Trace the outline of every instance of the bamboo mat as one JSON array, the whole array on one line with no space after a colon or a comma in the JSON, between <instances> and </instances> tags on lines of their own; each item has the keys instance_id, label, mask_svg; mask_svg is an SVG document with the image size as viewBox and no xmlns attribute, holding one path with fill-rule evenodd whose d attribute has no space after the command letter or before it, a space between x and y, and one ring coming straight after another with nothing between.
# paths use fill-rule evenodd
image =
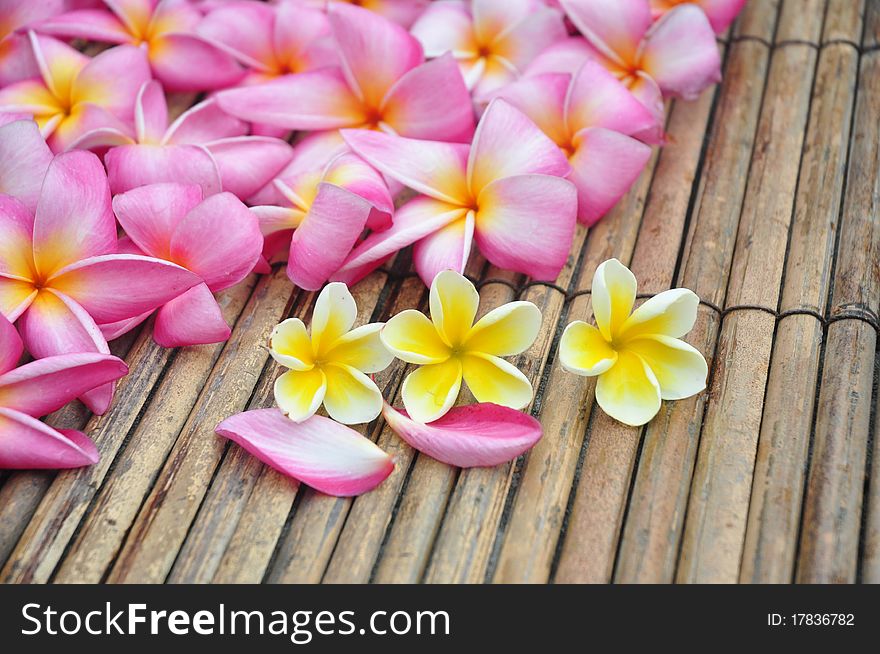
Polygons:
<instances>
[{"instance_id":1,"label":"bamboo mat","mask_svg":"<svg viewBox=\"0 0 880 654\"><path fill-rule=\"evenodd\" d=\"M222 309L235 330L227 344L166 351L150 341L149 329L112 345L131 367L107 416L92 417L74 405L48 418L55 427L86 429L103 454L97 466L60 473L13 472L0 476L0 577L4 582L598 582L880 582L880 481L871 461L879 461L876 352L880 280L880 0L752 0L724 39L724 82L694 102L669 104L667 143L617 208L589 232L579 228L568 263L555 284L533 283L474 258L468 272L481 286L482 312L516 298L531 300L544 311L544 328L533 347L515 361L538 389L531 412L542 421L546 434L533 450L508 466L460 471L415 453L379 420L362 430L396 458L396 471L377 490L356 499L334 499L297 485L213 434L217 423L240 410L272 406L272 382L280 372L263 347L273 326L287 316L309 317L316 295L293 289L281 269L221 294ZM589 287L596 266L611 256L629 264L647 296L677 285L693 289L702 299L697 325L687 338L710 362L709 388L697 397L669 404L644 428L630 428L608 418L593 402L594 381L564 373L555 358L558 339L568 321L591 318ZM403 254L386 270L375 273L353 289L362 322L385 319L404 308L426 308L427 293ZM397 405L406 365L399 361L376 377L388 400Z\"/></svg>"}]
</instances>

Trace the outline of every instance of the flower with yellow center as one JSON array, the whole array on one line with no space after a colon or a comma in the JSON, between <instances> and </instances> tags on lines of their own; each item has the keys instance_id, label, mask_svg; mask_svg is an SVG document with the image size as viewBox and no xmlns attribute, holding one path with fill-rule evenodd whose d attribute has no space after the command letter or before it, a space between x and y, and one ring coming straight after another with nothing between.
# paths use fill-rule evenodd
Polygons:
<instances>
[{"instance_id":1,"label":"flower with yellow center","mask_svg":"<svg viewBox=\"0 0 880 654\"><path fill-rule=\"evenodd\" d=\"M382 371L394 358L383 346L378 336L384 323L373 323L352 329L357 316L357 304L344 283L331 283L324 288L318 297L313 314L310 335L302 321L296 318L288 319L276 326L271 335L269 348L273 358L288 370L276 380L274 388L275 399L282 411L295 422L302 422L314 415L322 403L330 417L343 424L370 423L382 410L382 394L367 374Z\"/></svg>"},{"instance_id":2,"label":"flower with yellow center","mask_svg":"<svg viewBox=\"0 0 880 654\"><path fill-rule=\"evenodd\" d=\"M700 392L706 387L707 363L699 351L679 339L692 329L696 319L699 299L691 290L681 288L665 291L651 298L633 312L637 283L633 273L615 258L600 264L595 273L592 285L592 302L597 328L582 321L571 322L563 333L559 350L561 365L570 372L585 376L598 376L595 398L604 411L617 420L632 426L644 425L658 413L662 400L682 399Z\"/></svg>"},{"instance_id":3,"label":"flower with yellow center","mask_svg":"<svg viewBox=\"0 0 880 654\"><path fill-rule=\"evenodd\" d=\"M407 310L391 318L380 333L382 343L399 359L421 366L405 378L402 389L402 398L408 414L414 420L425 423L435 421L448 412L458 397L463 378L477 400L519 409L526 407L534 395L529 380L515 366L501 358L518 354L529 348L537 336L542 320L541 312L533 303L522 301L512 302L492 310L474 324L479 304L479 295L473 284L457 272L446 270L437 274L430 289L430 319L417 310Z\"/></svg>"}]
</instances>

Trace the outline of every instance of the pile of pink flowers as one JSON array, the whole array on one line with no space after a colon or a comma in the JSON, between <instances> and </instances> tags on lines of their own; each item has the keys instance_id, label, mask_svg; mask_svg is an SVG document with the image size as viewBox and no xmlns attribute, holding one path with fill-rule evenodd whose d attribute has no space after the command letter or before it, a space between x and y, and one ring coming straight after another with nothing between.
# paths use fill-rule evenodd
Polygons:
<instances>
[{"instance_id":1,"label":"pile of pink flowers","mask_svg":"<svg viewBox=\"0 0 880 654\"><path fill-rule=\"evenodd\" d=\"M641 174L654 145L663 145L664 99L692 99L721 77L716 37L735 17L746 0L378 0L356 4L332 0L0 0L0 468L69 467L94 463L98 451L84 434L52 430L37 419L78 397L95 413L105 413L112 400L114 382L128 370L109 353L108 343L154 316L154 339L160 346L175 347L221 342L230 334L213 294L283 261L293 285L317 291L332 281L354 283L410 245L416 270L427 286L445 269L463 273L474 244L490 263L541 280L555 280L569 255L577 221L591 226L608 212ZM314 448L302 440L297 460L337 456L319 437ZM316 415L309 428L318 435L327 419ZM170 106L193 105L177 117Z\"/></svg>"}]
</instances>

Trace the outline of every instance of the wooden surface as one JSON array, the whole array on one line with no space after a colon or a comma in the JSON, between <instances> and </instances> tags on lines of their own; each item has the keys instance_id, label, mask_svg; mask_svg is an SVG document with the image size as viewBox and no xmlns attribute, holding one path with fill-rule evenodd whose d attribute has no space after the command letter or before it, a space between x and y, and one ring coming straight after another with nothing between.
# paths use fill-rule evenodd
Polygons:
<instances>
[{"instance_id":1,"label":"wooden surface","mask_svg":"<svg viewBox=\"0 0 880 654\"><path fill-rule=\"evenodd\" d=\"M247 408L272 406L272 382L280 372L263 347L274 324L291 315L308 320L316 295L293 289L282 270L252 278L219 298L234 334L226 344L167 351L153 344L147 329L112 345L131 367L107 416L92 417L75 404L47 419L55 426L86 429L103 454L99 465L75 471L0 473L0 579L5 582L497 582L880 582L880 462L877 337L880 278L880 0L752 0L719 45L724 55L724 82L692 103L669 103L667 143L619 206L592 230L579 229L568 263L555 285L536 284L473 257L468 273L481 280L482 312L516 298L532 300L544 311L544 327L533 347L515 360L538 390L530 411L544 423L545 436L532 451L506 466L460 471L417 454L379 420L361 430L396 458L396 470L380 488L355 500L325 497L274 472L213 433L220 420ZM555 353L561 330L570 320L591 318L589 287L596 266L611 256L630 264L645 295L684 285L702 297L697 325L687 338L710 362L709 388L697 397L669 404L643 429L627 427L610 419L593 403L594 381L562 372ZM404 255L354 288L361 321L382 320L405 308L426 308L426 292ZM398 405L406 365L398 361L376 377L388 400Z\"/></svg>"}]
</instances>

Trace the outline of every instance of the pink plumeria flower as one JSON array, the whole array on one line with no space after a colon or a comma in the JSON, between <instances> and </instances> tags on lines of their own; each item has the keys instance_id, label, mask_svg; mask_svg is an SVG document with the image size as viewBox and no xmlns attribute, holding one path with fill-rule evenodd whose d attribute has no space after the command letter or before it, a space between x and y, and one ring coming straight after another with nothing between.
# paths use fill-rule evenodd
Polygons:
<instances>
[{"instance_id":1,"label":"pink plumeria flower","mask_svg":"<svg viewBox=\"0 0 880 654\"><path fill-rule=\"evenodd\" d=\"M669 11L682 4L691 3L700 7L706 15L716 34L720 34L725 31L744 7L746 0L650 0L652 15L656 21Z\"/></svg>"},{"instance_id":2,"label":"pink plumeria flower","mask_svg":"<svg viewBox=\"0 0 880 654\"><path fill-rule=\"evenodd\" d=\"M374 13L354 6L335 4L328 9L328 17L342 65L283 77L261 85L224 91L217 95L220 106L231 114L248 121L294 130L327 130L356 127L379 129L415 138L431 138L450 141L468 141L473 133L474 119L471 100L457 65L450 55L425 63L420 43L401 27Z\"/></svg>"},{"instance_id":3,"label":"pink plumeria flower","mask_svg":"<svg viewBox=\"0 0 880 654\"><path fill-rule=\"evenodd\" d=\"M565 153L572 167L570 179L578 189L578 220L591 226L613 207L639 176L651 154L651 148L631 136L657 128L653 114L632 95L626 88L598 63L588 60L574 77L563 73L550 73L522 79L503 88L497 95L521 110L539 126Z\"/></svg>"},{"instance_id":4,"label":"pink plumeria flower","mask_svg":"<svg viewBox=\"0 0 880 654\"><path fill-rule=\"evenodd\" d=\"M128 369L124 362L110 354L90 353L59 355L38 360L15 368L23 350L23 344L13 325L0 314L0 435L0 469L42 469L73 468L96 463L99 457L94 443L81 432L72 430L57 430L38 420L92 389L111 383L128 373Z\"/></svg>"},{"instance_id":5,"label":"pink plumeria flower","mask_svg":"<svg viewBox=\"0 0 880 654\"><path fill-rule=\"evenodd\" d=\"M271 259L279 249L287 249L287 273L293 283L307 290L319 290L341 266L366 228L380 230L390 226L394 206L391 194L382 176L362 159L349 151L335 132L312 135L298 145L294 159L269 188L255 197L254 201L272 203L252 208L260 220L260 225L267 244L266 256Z\"/></svg>"},{"instance_id":6,"label":"pink plumeria flower","mask_svg":"<svg viewBox=\"0 0 880 654\"><path fill-rule=\"evenodd\" d=\"M338 63L328 20L324 12L307 6L296 0L286 0L273 5L261 2L238 0L221 5L211 10L197 26L197 33L213 44L229 53L250 71L241 83L247 85L268 81L283 75L304 72Z\"/></svg>"},{"instance_id":7,"label":"pink plumeria flower","mask_svg":"<svg viewBox=\"0 0 880 654\"><path fill-rule=\"evenodd\" d=\"M34 59L28 37L19 31L29 27L35 23L65 11L67 7L67 0L0 0L0 87L29 78L39 76L40 72Z\"/></svg>"},{"instance_id":8,"label":"pink plumeria flower","mask_svg":"<svg viewBox=\"0 0 880 654\"><path fill-rule=\"evenodd\" d=\"M277 138L261 136L246 136L247 126L241 121L228 115L219 108L214 100L208 100L190 108L169 126L167 102L161 86L156 80L144 84L137 95L134 133L124 128L103 127L85 134L73 144L83 149L111 147L105 157L112 193L116 194L144 185L165 182L175 182L199 185L206 196L226 190L243 199L255 193L272 179L291 159L293 152L289 144Z\"/></svg>"},{"instance_id":9,"label":"pink plumeria flower","mask_svg":"<svg viewBox=\"0 0 880 654\"><path fill-rule=\"evenodd\" d=\"M431 4L429 0L302 0L308 5L324 9L335 4L354 4L378 14L400 25L405 28L409 28L427 7Z\"/></svg>"},{"instance_id":10,"label":"pink plumeria flower","mask_svg":"<svg viewBox=\"0 0 880 654\"><path fill-rule=\"evenodd\" d=\"M109 353L108 346L97 325L125 320L161 306L201 282L198 276L172 263L144 256L117 254L117 228L111 207L109 187L103 167L95 155L81 150L57 156L48 167L35 213L10 196L0 196L0 311L10 322L16 322L29 352L36 358L83 352ZM103 386L84 395L84 401L94 413L106 412L112 397L112 386Z\"/></svg>"},{"instance_id":11,"label":"pink plumeria flower","mask_svg":"<svg viewBox=\"0 0 880 654\"><path fill-rule=\"evenodd\" d=\"M34 56L39 64L41 77L16 82L0 90L0 113L24 113L33 116L53 151L60 152L69 148L74 141L86 132L96 128L128 123L132 120L137 91L151 76L144 51L131 46L124 46L108 50L91 59L56 39L37 35L31 32L29 36Z\"/></svg>"},{"instance_id":12,"label":"pink plumeria flower","mask_svg":"<svg viewBox=\"0 0 880 654\"><path fill-rule=\"evenodd\" d=\"M448 269L464 273L473 240L490 263L544 280L556 279L567 259L576 224L577 192L571 182L561 178L572 172L564 154L535 124L514 107L499 99L491 102L478 126L472 146L416 140L362 130L343 130L343 136L353 150L381 172L422 194L398 208L391 228L371 235L356 247L335 277L353 284L400 249L415 243L413 255L416 271L429 286L439 272Z\"/></svg>"},{"instance_id":13,"label":"pink plumeria flower","mask_svg":"<svg viewBox=\"0 0 880 654\"><path fill-rule=\"evenodd\" d=\"M666 96L681 97L688 100L695 99L704 88L721 80L720 58L714 32L705 14L698 6L688 3L675 7L654 24L649 0L560 0L569 17L594 50L592 56L614 74L650 108L662 116L662 107L655 91L655 86Z\"/></svg>"},{"instance_id":14,"label":"pink plumeria flower","mask_svg":"<svg viewBox=\"0 0 880 654\"><path fill-rule=\"evenodd\" d=\"M412 27L412 33L422 44L428 57L438 57L450 51L460 65L468 88L473 89L476 98L482 98L518 77L533 58L545 48L567 35L561 13L535 0L439 0L430 6Z\"/></svg>"},{"instance_id":15,"label":"pink plumeria flower","mask_svg":"<svg viewBox=\"0 0 880 654\"><path fill-rule=\"evenodd\" d=\"M360 495L376 487L394 471L393 459L371 441L353 429L318 414L300 423L288 419L279 409L263 409L244 412L227 419L216 428L217 434L233 441L267 465L325 494L341 497Z\"/></svg>"},{"instance_id":16,"label":"pink plumeria flower","mask_svg":"<svg viewBox=\"0 0 880 654\"><path fill-rule=\"evenodd\" d=\"M156 316L153 335L156 342L165 347L178 347L226 341L231 333L213 294L238 284L252 271L260 255L263 243L256 217L231 193L222 193L205 198L198 186L169 183L144 186L113 197L114 211L127 236L136 247L135 251L175 263L199 276L202 282L162 306ZM133 328L136 323L125 322L117 325L102 325L102 330L109 339ZM137 318L138 323L148 317L148 313Z\"/></svg>"},{"instance_id":17,"label":"pink plumeria flower","mask_svg":"<svg viewBox=\"0 0 880 654\"><path fill-rule=\"evenodd\" d=\"M53 156L42 137L36 124L27 116L0 113L0 193L13 196L22 202L29 211L33 212L36 207L43 179Z\"/></svg>"},{"instance_id":18,"label":"pink plumeria flower","mask_svg":"<svg viewBox=\"0 0 880 654\"><path fill-rule=\"evenodd\" d=\"M141 47L147 55L154 75L166 88L176 91L199 91L223 88L236 83L244 75L244 71L230 55L220 50L197 35L194 30L203 17L198 8L188 0L106 0L104 8L75 10L42 22L39 27L40 32L67 38L77 38L115 44L129 44Z\"/></svg>"}]
</instances>

